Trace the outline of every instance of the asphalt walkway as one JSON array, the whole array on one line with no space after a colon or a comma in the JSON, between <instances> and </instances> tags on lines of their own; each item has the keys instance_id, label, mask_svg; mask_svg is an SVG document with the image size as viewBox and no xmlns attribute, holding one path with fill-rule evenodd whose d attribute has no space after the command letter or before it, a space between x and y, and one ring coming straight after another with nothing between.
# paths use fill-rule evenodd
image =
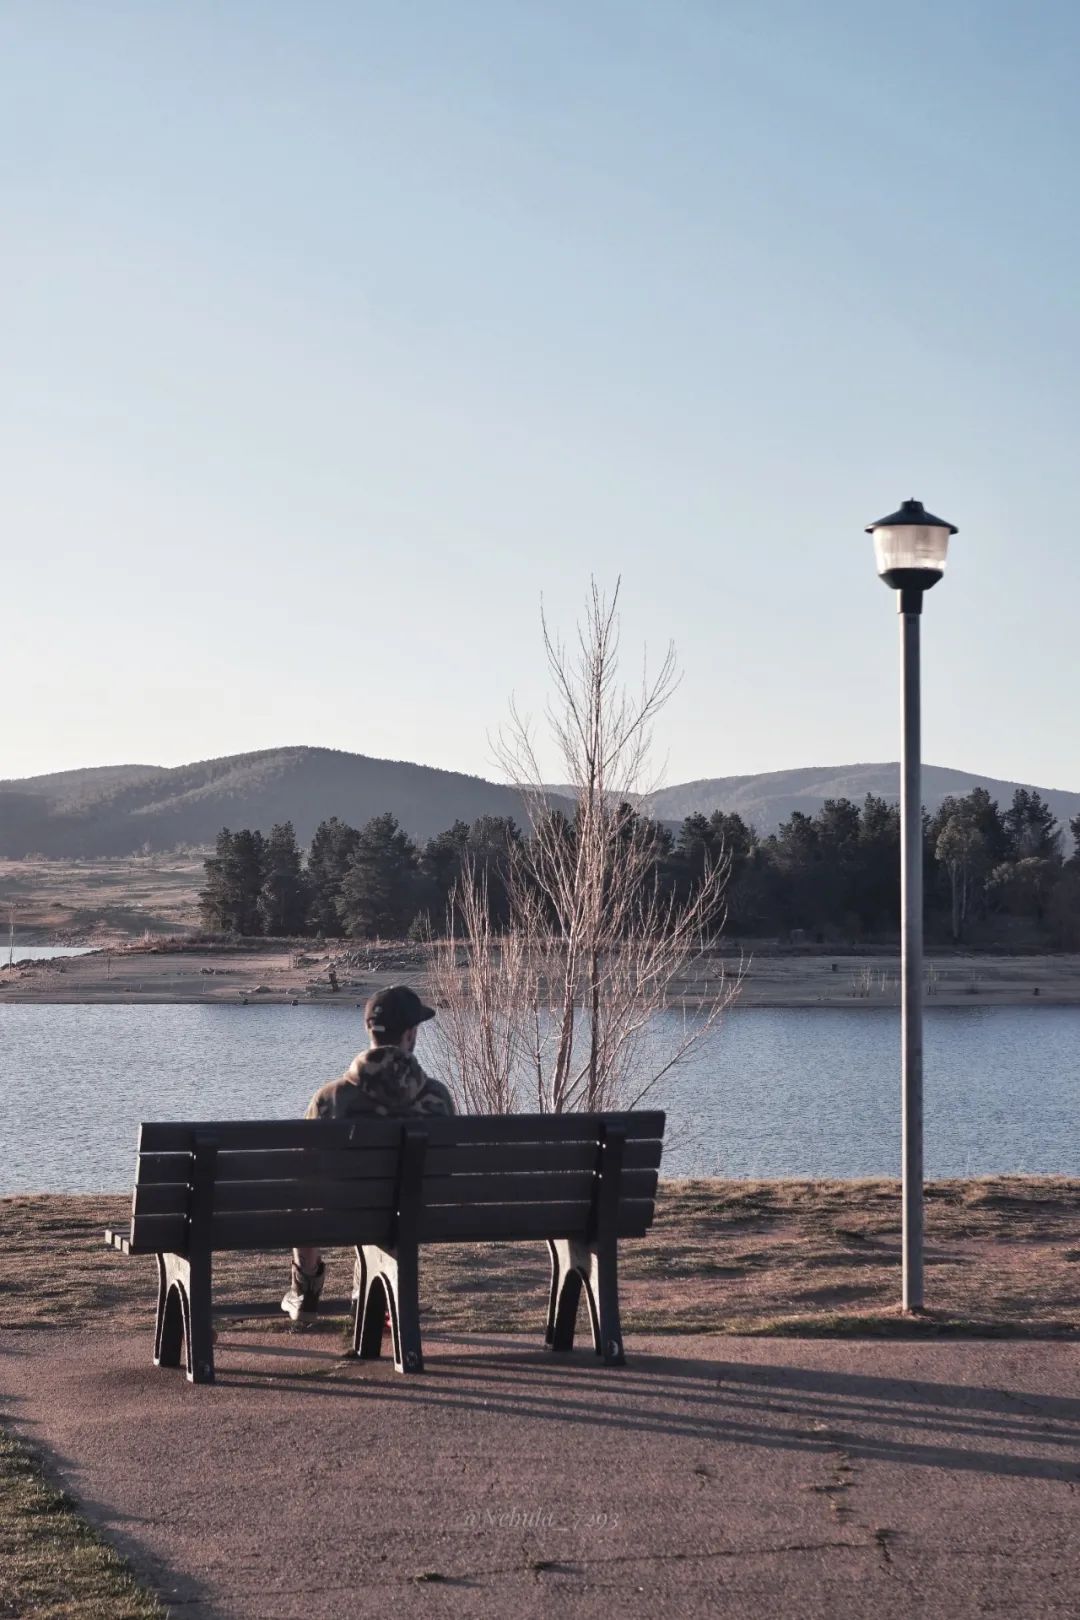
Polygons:
<instances>
[{"instance_id":1,"label":"asphalt walkway","mask_svg":"<svg viewBox=\"0 0 1080 1620\"><path fill-rule=\"evenodd\" d=\"M627 1368L604 1369L587 1350L554 1360L530 1338L429 1335L427 1373L416 1378L341 1359L338 1336L233 1330L220 1334L217 1385L199 1388L150 1364L150 1335L0 1331L0 1411L46 1453L87 1514L122 1546L180 1616L277 1620L376 1617L638 1616L851 1617L1080 1616L1080 1351L1071 1343L736 1340L716 1337L631 1340Z\"/></svg>"}]
</instances>

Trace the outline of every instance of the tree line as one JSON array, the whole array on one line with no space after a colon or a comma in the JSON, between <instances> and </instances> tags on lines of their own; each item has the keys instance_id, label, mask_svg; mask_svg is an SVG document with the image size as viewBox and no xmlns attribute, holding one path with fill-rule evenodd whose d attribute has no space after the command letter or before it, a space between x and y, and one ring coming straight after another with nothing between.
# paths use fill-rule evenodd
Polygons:
<instances>
[{"instance_id":1,"label":"tree line","mask_svg":"<svg viewBox=\"0 0 1080 1620\"><path fill-rule=\"evenodd\" d=\"M488 816L454 825L419 845L388 812L357 829L334 816L319 824L305 857L290 822L260 830L220 831L198 900L208 929L246 936L398 938L441 935L465 867L480 875L493 928L506 923L508 864L528 852L530 841L511 818ZM726 932L729 937L802 939L821 942L894 938L899 928L899 807L870 794L860 806L847 799L828 800L814 816L797 811L764 838L735 813L692 814L677 828L642 817L627 803L613 819L613 837L645 837L650 854L645 879L676 907L685 905L717 862L727 863ZM1070 847L1039 792L1020 788L1004 811L982 787L965 796L946 798L933 814L923 814L925 905L929 938L986 944L1010 941L1080 949L1080 814L1069 822ZM573 844L574 821L550 811L557 835Z\"/></svg>"}]
</instances>

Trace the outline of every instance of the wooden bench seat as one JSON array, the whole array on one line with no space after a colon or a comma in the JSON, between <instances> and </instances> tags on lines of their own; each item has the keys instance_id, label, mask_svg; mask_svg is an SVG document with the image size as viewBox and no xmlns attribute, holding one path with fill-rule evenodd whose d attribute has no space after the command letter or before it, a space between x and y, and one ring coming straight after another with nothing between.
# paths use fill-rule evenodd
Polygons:
<instances>
[{"instance_id":1,"label":"wooden bench seat","mask_svg":"<svg viewBox=\"0 0 1080 1620\"><path fill-rule=\"evenodd\" d=\"M418 1271L420 1246L431 1243L546 1240L552 1265L546 1340L555 1352L572 1348L581 1294L586 1298L595 1349L609 1365L624 1361L617 1283L617 1239L643 1235L651 1225L665 1120L659 1111L625 1113L308 1121L145 1122L140 1128L130 1230L106 1233L107 1244L125 1254L157 1256L159 1282L154 1361L160 1366L178 1366L182 1349L192 1382L213 1381L212 1258L213 1252L353 1245L360 1260L360 1286L353 1331L354 1350L364 1358L380 1354L385 1311L389 1312L396 1367L403 1372L422 1371Z\"/></svg>"}]
</instances>

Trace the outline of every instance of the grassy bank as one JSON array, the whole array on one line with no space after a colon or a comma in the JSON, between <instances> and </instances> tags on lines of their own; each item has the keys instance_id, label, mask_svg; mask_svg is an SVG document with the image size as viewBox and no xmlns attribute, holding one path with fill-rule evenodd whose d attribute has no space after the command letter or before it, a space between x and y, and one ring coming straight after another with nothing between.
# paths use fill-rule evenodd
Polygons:
<instances>
[{"instance_id":1,"label":"grassy bank","mask_svg":"<svg viewBox=\"0 0 1080 1620\"><path fill-rule=\"evenodd\" d=\"M625 1331L834 1334L959 1333L1080 1337L1080 1181L1061 1178L1006 1177L932 1183L927 1194L927 1317L917 1322L899 1314L900 1201L895 1181L662 1181L652 1235L621 1246L621 1272ZM102 1229L127 1222L128 1198L46 1196L0 1199L7 1265L0 1286L4 1326L139 1330L150 1336L155 1276L152 1260L127 1260L104 1249ZM421 1290L426 1322L434 1329L535 1331L546 1311L547 1250L537 1245L428 1247L423 1254ZM286 1283L285 1263L278 1255L223 1255L215 1261L215 1297L223 1303L273 1305ZM330 1295L346 1295L352 1262L344 1252L330 1254ZM266 1318L267 1332L291 1331L283 1316Z\"/></svg>"},{"instance_id":2,"label":"grassy bank","mask_svg":"<svg viewBox=\"0 0 1080 1620\"><path fill-rule=\"evenodd\" d=\"M25 1445L0 1427L0 1616L18 1620L164 1620L166 1609L139 1585L126 1561L80 1518L70 1498L50 1484L34 1456Z\"/></svg>"}]
</instances>

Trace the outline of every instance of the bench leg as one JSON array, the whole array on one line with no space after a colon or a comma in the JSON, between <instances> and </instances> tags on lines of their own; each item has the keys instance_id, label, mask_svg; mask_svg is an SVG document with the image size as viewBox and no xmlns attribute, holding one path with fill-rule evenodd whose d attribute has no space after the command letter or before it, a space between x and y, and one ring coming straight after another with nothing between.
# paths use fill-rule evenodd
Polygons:
<instances>
[{"instance_id":1,"label":"bench leg","mask_svg":"<svg viewBox=\"0 0 1080 1620\"><path fill-rule=\"evenodd\" d=\"M194 1260L175 1254L158 1254L159 1283L154 1362L160 1367L176 1367L180 1365L180 1353L183 1346L188 1381L194 1383L213 1383L214 1377L211 1303L211 1267L209 1254Z\"/></svg>"},{"instance_id":2,"label":"bench leg","mask_svg":"<svg viewBox=\"0 0 1080 1620\"><path fill-rule=\"evenodd\" d=\"M594 1347L607 1365L620 1365L625 1363L619 1312L616 1254L615 1245L590 1246L575 1240L549 1240L552 1270L546 1341L554 1352L564 1352L573 1349L577 1317L583 1291L587 1304Z\"/></svg>"},{"instance_id":3,"label":"bench leg","mask_svg":"<svg viewBox=\"0 0 1080 1620\"><path fill-rule=\"evenodd\" d=\"M400 1373L418 1373L423 1371L423 1360L418 1297L418 1252L414 1247L393 1252L369 1245L358 1250L361 1264L360 1295L354 1320L353 1345L355 1353L362 1359L377 1359L381 1353L385 1312L389 1312L395 1365Z\"/></svg>"},{"instance_id":4,"label":"bench leg","mask_svg":"<svg viewBox=\"0 0 1080 1620\"><path fill-rule=\"evenodd\" d=\"M355 1252L356 1257L354 1275L354 1282L356 1291L352 1338L352 1354L359 1357L363 1355L362 1344L362 1332L368 1289L368 1270L363 1249L356 1245Z\"/></svg>"},{"instance_id":5,"label":"bench leg","mask_svg":"<svg viewBox=\"0 0 1080 1620\"><path fill-rule=\"evenodd\" d=\"M190 1305L190 1327L188 1347L187 1372L188 1381L199 1384L215 1382L212 1321L211 1256L208 1252L197 1259L193 1257L190 1263L189 1297Z\"/></svg>"},{"instance_id":6,"label":"bench leg","mask_svg":"<svg viewBox=\"0 0 1080 1620\"><path fill-rule=\"evenodd\" d=\"M548 1240L551 1263L551 1280L545 1342L554 1351L567 1351L572 1350L582 1287L582 1278L575 1264L580 1246L565 1240Z\"/></svg>"},{"instance_id":7,"label":"bench leg","mask_svg":"<svg viewBox=\"0 0 1080 1620\"><path fill-rule=\"evenodd\" d=\"M555 1240L548 1239L547 1244L550 1258L551 1270L547 1316L545 1331L545 1342L550 1348L553 1344L556 1313L559 1298L560 1268L560 1259Z\"/></svg>"},{"instance_id":8,"label":"bench leg","mask_svg":"<svg viewBox=\"0 0 1080 1620\"><path fill-rule=\"evenodd\" d=\"M419 1254L416 1245L398 1250L395 1299L391 1304L391 1318L394 1331L395 1363L399 1372L418 1373L424 1371L419 1313Z\"/></svg>"},{"instance_id":9,"label":"bench leg","mask_svg":"<svg viewBox=\"0 0 1080 1620\"><path fill-rule=\"evenodd\" d=\"M384 1278L384 1263L389 1257L380 1249L370 1246L356 1248L358 1264L358 1290L353 1329L353 1353L362 1359L378 1359L381 1355L384 1321L385 1315L390 1312L390 1297L392 1290Z\"/></svg>"},{"instance_id":10,"label":"bench leg","mask_svg":"<svg viewBox=\"0 0 1080 1620\"><path fill-rule=\"evenodd\" d=\"M185 1319L183 1287L173 1279L168 1262L176 1258L158 1253L156 1257L159 1281L155 1333L154 1362L155 1366L170 1368L179 1367L187 1337Z\"/></svg>"},{"instance_id":11,"label":"bench leg","mask_svg":"<svg viewBox=\"0 0 1080 1620\"><path fill-rule=\"evenodd\" d=\"M618 1297L617 1249L615 1242L603 1243L592 1249L588 1292L593 1328L594 1349L607 1365L624 1365L625 1361Z\"/></svg>"}]
</instances>

